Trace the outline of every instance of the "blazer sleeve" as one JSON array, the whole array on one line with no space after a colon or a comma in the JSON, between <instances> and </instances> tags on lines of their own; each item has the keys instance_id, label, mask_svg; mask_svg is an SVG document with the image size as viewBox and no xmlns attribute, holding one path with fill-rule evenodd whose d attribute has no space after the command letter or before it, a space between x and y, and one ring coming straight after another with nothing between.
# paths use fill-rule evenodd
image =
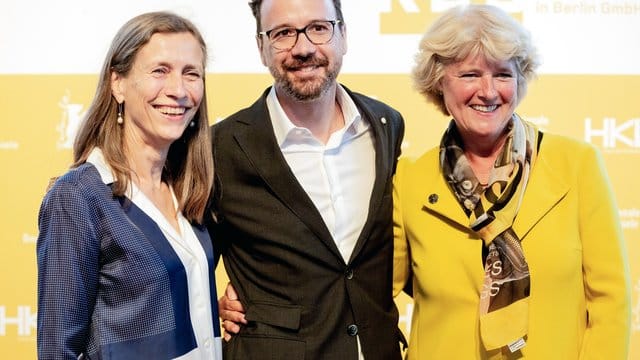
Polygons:
<instances>
[{"instance_id":1,"label":"blazer sleeve","mask_svg":"<svg viewBox=\"0 0 640 360\"><path fill-rule=\"evenodd\" d=\"M409 247L404 228L404 222L402 214L401 181L406 159L401 159L398 163L393 183L393 224L394 246L393 288L393 294L395 298L406 286L410 277L410 260Z\"/></svg>"},{"instance_id":2,"label":"blazer sleeve","mask_svg":"<svg viewBox=\"0 0 640 360\"><path fill-rule=\"evenodd\" d=\"M89 201L82 194L87 193L79 189L80 185L58 179L57 184L51 189L42 202L38 218L39 232L37 243L38 284L37 293L38 300L37 337L38 359L77 359L80 354L85 352L98 284L100 244L95 231L95 227L90 214L95 211L96 204Z\"/></svg>"},{"instance_id":3,"label":"blazer sleeve","mask_svg":"<svg viewBox=\"0 0 640 360\"><path fill-rule=\"evenodd\" d=\"M629 269L624 240L613 192L607 177L603 160L598 150L589 145L582 159L578 176L579 202L580 233L583 250L583 273L588 315L587 327L581 350L581 359L627 359L630 333L631 305L631 291Z\"/></svg>"}]
</instances>

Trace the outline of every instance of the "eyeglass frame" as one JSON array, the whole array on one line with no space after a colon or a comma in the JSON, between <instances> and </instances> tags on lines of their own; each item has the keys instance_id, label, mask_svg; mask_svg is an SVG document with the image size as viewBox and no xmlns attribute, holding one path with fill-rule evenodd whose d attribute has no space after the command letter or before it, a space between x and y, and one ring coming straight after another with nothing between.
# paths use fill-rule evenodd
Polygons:
<instances>
[{"instance_id":1,"label":"eyeglass frame","mask_svg":"<svg viewBox=\"0 0 640 360\"><path fill-rule=\"evenodd\" d=\"M303 32L308 41L315 45L321 45L329 43L333 39L335 35L335 27L343 22L339 19L334 20L319 20L313 21L308 24L302 28L297 28L290 26L282 26L276 27L266 31L262 31L258 32L256 36L260 37L262 35L266 36L269 41L269 43L274 49L279 50L290 50L296 46L300 34ZM311 40L306 32L309 27L319 22L326 22L332 24L331 31L332 29L331 37L327 41L323 42L317 43ZM274 46L275 42L271 41L270 35L273 31L278 29L291 29L296 31L295 40L292 46L284 48L278 48Z\"/></svg>"}]
</instances>

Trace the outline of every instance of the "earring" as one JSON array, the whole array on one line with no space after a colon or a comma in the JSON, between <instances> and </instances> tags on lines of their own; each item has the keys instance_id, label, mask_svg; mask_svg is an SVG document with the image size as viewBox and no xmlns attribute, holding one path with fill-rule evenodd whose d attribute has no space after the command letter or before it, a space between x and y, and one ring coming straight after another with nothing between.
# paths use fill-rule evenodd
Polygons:
<instances>
[{"instance_id":1,"label":"earring","mask_svg":"<svg viewBox=\"0 0 640 360\"><path fill-rule=\"evenodd\" d=\"M123 114L123 103L118 103L117 124L123 124L124 120L123 119L122 112Z\"/></svg>"},{"instance_id":2,"label":"earring","mask_svg":"<svg viewBox=\"0 0 640 360\"><path fill-rule=\"evenodd\" d=\"M195 126L195 122L193 120L189 123L189 127L194 128Z\"/></svg>"}]
</instances>

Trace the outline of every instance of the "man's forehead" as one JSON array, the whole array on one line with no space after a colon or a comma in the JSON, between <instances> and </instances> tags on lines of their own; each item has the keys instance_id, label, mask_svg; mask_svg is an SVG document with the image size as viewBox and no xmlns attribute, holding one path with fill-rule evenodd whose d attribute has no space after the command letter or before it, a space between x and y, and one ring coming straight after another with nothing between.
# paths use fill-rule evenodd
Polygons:
<instances>
[{"instance_id":1,"label":"man's forehead","mask_svg":"<svg viewBox=\"0 0 640 360\"><path fill-rule=\"evenodd\" d=\"M262 3L261 10L261 23L263 29L269 29L277 26L288 25L298 27L305 26L312 21L321 20L335 20L336 12L332 0L266 0Z\"/></svg>"}]
</instances>

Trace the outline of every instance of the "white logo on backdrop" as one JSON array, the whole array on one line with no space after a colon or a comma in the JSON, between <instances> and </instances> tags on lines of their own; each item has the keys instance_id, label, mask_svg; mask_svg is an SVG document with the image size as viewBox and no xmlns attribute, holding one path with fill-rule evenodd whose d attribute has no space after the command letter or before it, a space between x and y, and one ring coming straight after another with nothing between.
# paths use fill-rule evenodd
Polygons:
<instances>
[{"instance_id":1,"label":"white logo on backdrop","mask_svg":"<svg viewBox=\"0 0 640 360\"><path fill-rule=\"evenodd\" d=\"M37 323L37 312L31 312L31 306L25 305L21 305L17 307L17 313L15 317L7 316L6 306L0 306L0 336L6 336L8 326L15 327L17 335L23 337L27 337L32 335L32 331L36 329Z\"/></svg>"},{"instance_id":2,"label":"white logo on backdrop","mask_svg":"<svg viewBox=\"0 0 640 360\"><path fill-rule=\"evenodd\" d=\"M67 90L59 103L59 106L62 110L61 120L56 129L60 135L57 142L57 147L60 149L70 149L72 148L75 136L81 121L86 111L83 111L84 104L71 103L71 99L70 92Z\"/></svg>"},{"instance_id":3,"label":"white logo on backdrop","mask_svg":"<svg viewBox=\"0 0 640 360\"><path fill-rule=\"evenodd\" d=\"M543 115L537 116L529 116L525 115L523 118L528 121L536 125L539 129L544 131L548 129L551 122L549 118Z\"/></svg>"},{"instance_id":4,"label":"white logo on backdrop","mask_svg":"<svg viewBox=\"0 0 640 360\"><path fill-rule=\"evenodd\" d=\"M621 224L623 229L640 229L640 209L636 208L628 208L626 209L620 209L619 214L620 214Z\"/></svg>"},{"instance_id":5,"label":"white logo on backdrop","mask_svg":"<svg viewBox=\"0 0 640 360\"><path fill-rule=\"evenodd\" d=\"M0 150L18 150L19 148L19 143L15 141L0 141Z\"/></svg>"},{"instance_id":6,"label":"white logo on backdrop","mask_svg":"<svg viewBox=\"0 0 640 360\"><path fill-rule=\"evenodd\" d=\"M631 119L623 122L618 121L616 118L604 118L600 125L594 124L591 118L585 118L585 128L584 137L585 141L596 144L601 144L605 151L626 152L636 152L640 150L640 118ZM601 138L603 141L595 141L596 138Z\"/></svg>"},{"instance_id":7,"label":"white logo on backdrop","mask_svg":"<svg viewBox=\"0 0 640 360\"><path fill-rule=\"evenodd\" d=\"M30 234L26 233L23 233L22 236L22 242L25 244L36 244L37 242L37 235Z\"/></svg>"}]
</instances>

